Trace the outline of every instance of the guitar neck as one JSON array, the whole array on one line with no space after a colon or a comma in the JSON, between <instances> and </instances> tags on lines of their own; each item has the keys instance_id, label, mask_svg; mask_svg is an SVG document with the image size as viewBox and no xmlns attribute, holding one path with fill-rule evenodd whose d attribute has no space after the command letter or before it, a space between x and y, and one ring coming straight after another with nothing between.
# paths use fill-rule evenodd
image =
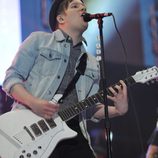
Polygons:
<instances>
[{"instance_id":1,"label":"guitar neck","mask_svg":"<svg viewBox=\"0 0 158 158\"><path fill-rule=\"evenodd\" d=\"M58 115L62 118L63 121L67 121L69 120L83 111L89 108L99 102L103 102L104 100L103 98L104 94L103 96L103 91L101 91L85 99L80 102L79 102L76 104L71 105L65 109L59 112L58 111ZM134 77L128 77L130 78L126 78L124 81L128 87L129 86L132 85L136 83L134 79L132 78ZM109 92L109 88L106 89L108 95L112 95L110 91ZM113 87L118 84L119 86L119 82L116 84L112 85L112 87Z\"/></svg>"}]
</instances>

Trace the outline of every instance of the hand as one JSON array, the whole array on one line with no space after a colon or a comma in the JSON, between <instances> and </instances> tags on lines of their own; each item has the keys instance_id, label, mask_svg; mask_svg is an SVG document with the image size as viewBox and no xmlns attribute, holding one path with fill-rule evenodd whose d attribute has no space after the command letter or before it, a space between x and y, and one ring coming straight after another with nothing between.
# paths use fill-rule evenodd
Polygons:
<instances>
[{"instance_id":1,"label":"hand","mask_svg":"<svg viewBox=\"0 0 158 158\"><path fill-rule=\"evenodd\" d=\"M119 81L120 85L115 85L115 87L114 88L110 87L109 89L113 95L114 96L109 96L108 94L107 98L110 99L112 101L113 101L114 104L116 109L120 115L122 115L127 112L128 108L128 102L127 91L127 87L125 83L121 80Z\"/></svg>"},{"instance_id":2,"label":"hand","mask_svg":"<svg viewBox=\"0 0 158 158\"><path fill-rule=\"evenodd\" d=\"M146 158L157 158L158 156L158 146L157 145L153 145L151 143L148 147L146 155Z\"/></svg>"},{"instance_id":3,"label":"hand","mask_svg":"<svg viewBox=\"0 0 158 158\"><path fill-rule=\"evenodd\" d=\"M55 114L56 113L58 112L59 108L59 104L47 101L48 100L37 99L35 103L31 106L32 111L38 115L45 118L46 119L51 119Z\"/></svg>"}]
</instances>

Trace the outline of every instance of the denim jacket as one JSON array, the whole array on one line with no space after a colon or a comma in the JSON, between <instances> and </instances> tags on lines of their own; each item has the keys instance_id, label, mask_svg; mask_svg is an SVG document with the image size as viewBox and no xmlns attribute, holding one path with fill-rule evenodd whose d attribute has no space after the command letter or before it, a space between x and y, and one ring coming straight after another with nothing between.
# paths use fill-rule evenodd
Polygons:
<instances>
[{"instance_id":1,"label":"denim jacket","mask_svg":"<svg viewBox=\"0 0 158 158\"><path fill-rule=\"evenodd\" d=\"M60 30L58 30L52 33L40 32L35 32L30 35L21 45L16 56L13 61L12 64L6 72L6 76L3 84L3 88L9 95L11 89L15 84L19 83L23 85L30 93L37 97L39 97L47 100L51 100L58 88L61 82L67 67L70 53L70 44L68 43ZM79 79L76 84L76 89L79 102L84 99L88 96L90 96L98 92L99 86L99 65L95 58L92 55L88 54L87 65L84 76L81 75ZM14 108L26 108L16 102L13 105ZM82 116L81 127L85 126L85 124L82 126L83 121L85 121L86 115L83 111ZM86 52L84 46L82 46L81 49L82 54ZM76 65L77 67L78 61Z\"/></svg>"}]
</instances>

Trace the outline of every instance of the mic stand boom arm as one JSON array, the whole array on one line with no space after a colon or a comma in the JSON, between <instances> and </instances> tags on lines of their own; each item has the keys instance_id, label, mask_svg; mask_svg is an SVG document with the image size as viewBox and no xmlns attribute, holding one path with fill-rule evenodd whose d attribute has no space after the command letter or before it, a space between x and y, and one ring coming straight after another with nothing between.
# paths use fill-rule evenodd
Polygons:
<instances>
[{"instance_id":1,"label":"mic stand boom arm","mask_svg":"<svg viewBox=\"0 0 158 158\"><path fill-rule=\"evenodd\" d=\"M111 129L109 116L107 102L107 95L106 86L107 88L106 84L105 69L104 53L104 49L103 34L103 21L101 16L98 20L99 36L100 36L101 52L101 60L99 61L100 65L100 73L101 75L100 86L103 92L104 104L105 121L104 121L106 133L107 135L107 158L112 158L111 146L110 133L110 129Z\"/></svg>"}]
</instances>

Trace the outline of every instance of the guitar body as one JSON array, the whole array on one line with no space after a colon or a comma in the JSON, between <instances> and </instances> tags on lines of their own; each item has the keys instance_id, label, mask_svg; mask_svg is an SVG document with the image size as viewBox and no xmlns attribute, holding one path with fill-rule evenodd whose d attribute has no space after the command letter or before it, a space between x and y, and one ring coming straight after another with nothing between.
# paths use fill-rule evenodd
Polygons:
<instances>
[{"instance_id":1,"label":"guitar body","mask_svg":"<svg viewBox=\"0 0 158 158\"><path fill-rule=\"evenodd\" d=\"M0 116L0 157L3 158L28 158L30 154L32 158L47 158L52 152L58 143L62 140L75 137L77 133L69 128L63 120L58 116L54 119L54 124L57 125L52 128L51 129L47 123L48 128L50 129L45 132L41 132L41 134L37 136L32 130L30 127L31 125L35 124L41 120L45 120L44 119L36 115L32 112L31 111L26 109L27 110L17 110L6 113Z\"/></svg>"}]
</instances>

